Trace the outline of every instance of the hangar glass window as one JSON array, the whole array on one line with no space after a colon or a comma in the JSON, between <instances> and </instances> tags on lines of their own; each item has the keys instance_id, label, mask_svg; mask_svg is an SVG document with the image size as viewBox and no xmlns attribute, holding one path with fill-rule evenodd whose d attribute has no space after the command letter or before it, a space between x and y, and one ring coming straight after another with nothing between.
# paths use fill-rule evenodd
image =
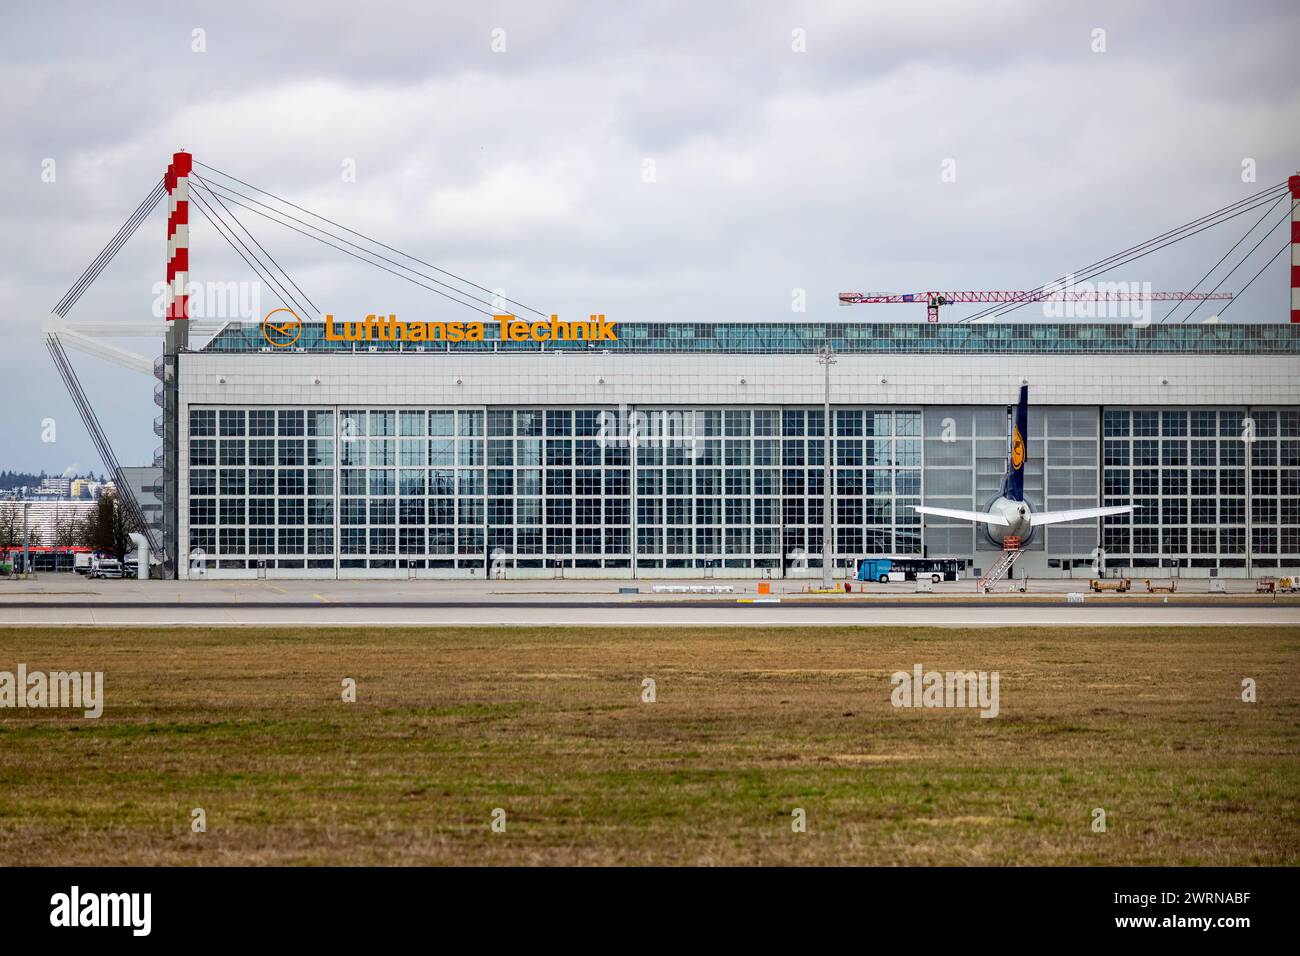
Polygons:
<instances>
[{"instance_id":1,"label":"hangar glass window","mask_svg":"<svg viewBox=\"0 0 1300 956\"><path fill-rule=\"evenodd\" d=\"M190 437L203 436L216 436L216 411L212 409L195 409L190 411Z\"/></svg>"}]
</instances>

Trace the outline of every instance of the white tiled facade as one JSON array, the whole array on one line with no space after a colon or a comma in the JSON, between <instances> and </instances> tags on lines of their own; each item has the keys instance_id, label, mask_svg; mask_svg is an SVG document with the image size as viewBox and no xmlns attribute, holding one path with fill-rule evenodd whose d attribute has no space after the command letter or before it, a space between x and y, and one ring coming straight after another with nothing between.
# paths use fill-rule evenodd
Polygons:
<instances>
[{"instance_id":1,"label":"white tiled facade","mask_svg":"<svg viewBox=\"0 0 1300 956\"><path fill-rule=\"evenodd\" d=\"M201 548L206 576L329 577L483 577L490 550L509 575L671 576L790 574L792 551L807 551L814 574L820 557L823 371L813 355L712 353L186 353L179 358L179 554ZM1244 574L1244 550L1222 547L1245 537L1237 506L1206 510L1222 484L1238 499L1237 424L1255 415L1264 424L1256 445L1256 477L1273 508L1251 496L1257 542L1256 568L1283 569L1300 564L1299 459L1300 363L1294 355L1114 354L840 354L831 374L837 563L846 568L869 553L924 553L987 564L990 549L968 524L919 522L909 506L920 501L979 509L1001 475L1007 407L1023 380L1031 385L1029 498L1039 509L1094 506L1126 482L1132 495L1151 499L1157 518L1129 528L1128 546L1157 540L1157 551L1131 551L1131 562L1142 568L1169 542L1183 574ZM593 415L620 410L694 414L690 452L597 441ZM1104 531L1093 522L1049 529L1025 560L1030 573L1052 573L1088 558ZM271 434L251 432L255 411L277 415ZM1243 531L1207 537L1224 516ZM1122 412L1132 435L1103 435L1106 421L1118 430ZM1149 412L1168 413L1148 436ZM1151 439L1161 460L1147 467ZM1203 435L1212 410L1215 432ZM1110 564L1126 560L1111 547Z\"/></svg>"}]
</instances>

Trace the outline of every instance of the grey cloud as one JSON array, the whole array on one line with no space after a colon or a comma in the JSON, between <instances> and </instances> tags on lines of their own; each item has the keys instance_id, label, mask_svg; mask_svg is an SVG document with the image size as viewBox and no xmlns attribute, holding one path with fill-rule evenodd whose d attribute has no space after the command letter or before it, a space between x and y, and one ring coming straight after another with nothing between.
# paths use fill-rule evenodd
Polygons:
<instances>
[{"instance_id":1,"label":"grey cloud","mask_svg":"<svg viewBox=\"0 0 1300 956\"><path fill-rule=\"evenodd\" d=\"M1291 49L1300 18L1292 3L1142 5L1011 2L811 3L231 3L184 9L162 4L114 8L55 2L11 10L0 48L0 318L9 348L0 352L0 374L16 397L0 428L13 465L54 469L95 460L39 342L38 321L120 224L181 145L216 166L527 303L576 315L598 309L621 319L788 319L792 287L807 289L810 318L916 319L897 308L840 310L837 291L1028 287L1285 178L1300 162L1300 80ZM239 215L318 303L341 313L381 308L441 316L456 310L445 301L240 211ZM154 217L78 307L74 317L125 320L145 316L164 258L161 217ZM153 451L151 381L78 356L75 360L125 461L145 461ZM1238 236L1233 225L1127 275L1175 288L1192 282ZM249 278L247 269L195 215L194 278ZM1277 321L1285 305L1282 263L1252 289L1234 317ZM57 448L39 443L39 421L49 413L64 423ZM1259 161L1259 185L1240 182L1242 158ZM42 158L58 159L59 183L40 183ZM940 183L939 162L956 158L958 182ZM207 30L208 53L190 53L192 28ZM1108 53L1090 52L1093 28L1107 29ZM358 183L340 181L342 159L356 159ZM794 28L807 30L807 54L789 49ZM488 47L495 27L506 29L507 54ZM642 183L644 160L653 159L658 181Z\"/></svg>"}]
</instances>

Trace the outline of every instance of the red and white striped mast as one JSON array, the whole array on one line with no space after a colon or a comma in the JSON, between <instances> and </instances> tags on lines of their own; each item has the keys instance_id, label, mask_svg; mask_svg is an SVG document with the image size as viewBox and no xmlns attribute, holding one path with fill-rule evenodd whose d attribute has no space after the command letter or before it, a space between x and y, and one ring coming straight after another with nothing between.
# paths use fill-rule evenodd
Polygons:
<instances>
[{"instance_id":1,"label":"red and white striped mast","mask_svg":"<svg viewBox=\"0 0 1300 956\"><path fill-rule=\"evenodd\" d=\"M165 183L168 200L167 231L167 253L166 272L167 284L165 317L168 322L176 322L176 326L170 326L173 349L188 347L189 304L187 291L189 266L189 195L188 178L192 169L192 156L187 151L176 152L166 172Z\"/></svg>"},{"instance_id":2,"label":"red and white striped mast","mask_svg":"<svg viewBox=\"0 0 1300 956\"><path fill-rule=\"evenodd\" d=\"M178 390L178 363L180 354L189 347L189 314L188 287L189 261L189 193L188 178L192 169L192 155L180 150L174 154L165 174L167 202L167 237L165 314L166 328L163 362L163 470L163 550L166 556L167 577L177 577L185 556L180 554L178 474L181 425Z\"/></svg>"},{"instance_id":3,"label":"red and white striped mast","mask_svg":"<svg viewBox=\"0 0 1300 956\"><path fill-rule=\"evenodd\" d=\"M1300 173L1289 177L1288 183L1290 196L1293 202L1291 214L1291 246L1290 293L1290 323L1300 323Z\"/></svg>"}]
</instances>

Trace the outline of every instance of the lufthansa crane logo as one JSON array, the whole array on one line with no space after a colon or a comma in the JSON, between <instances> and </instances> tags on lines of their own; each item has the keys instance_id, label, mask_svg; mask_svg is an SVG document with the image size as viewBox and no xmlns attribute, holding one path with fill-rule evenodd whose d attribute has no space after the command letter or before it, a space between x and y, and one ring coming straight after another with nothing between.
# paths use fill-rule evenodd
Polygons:
<instances>
[{"instance_id":1,"label":"lufthansa crane logo","mask_svg":"<svg viewBox=\"0 0 1300 956\"><path fill-rule=\"evenodd\" d=\"M262 323L262 333L264 337L272 346L279 348L292 346L299 338L302 332L302 321L290 308L277 308L266 315ZM287 313L287 319L271 321L279 313Z\"/></svg>"},{"instance_id":2,"label":"lufthansa crane logo","mask_svg":"<svg viewBox=\"0 0 1300 956\"><path fill-rule=\"evenodd\" d=\"M1011 460L1013 468L1017 470L1023 467L1025 459L1025 447L1024 440L1017 427L1013 430Z\"/></svg>"}]
</instances>

